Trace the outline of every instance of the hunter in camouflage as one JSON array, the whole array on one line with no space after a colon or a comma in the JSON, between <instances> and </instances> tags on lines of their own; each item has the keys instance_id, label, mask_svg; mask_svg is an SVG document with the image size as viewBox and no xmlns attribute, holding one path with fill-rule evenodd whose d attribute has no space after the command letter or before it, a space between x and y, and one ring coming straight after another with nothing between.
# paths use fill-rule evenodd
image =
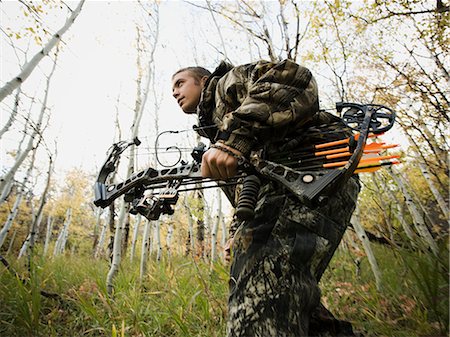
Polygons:
<instances>
[{"instance_id":1,"label":"hunter in camouflage","mask_svg":"<svg viewBox=\"0 0 450 337\"><path fill-rule=\"evenodd\" d=\"M335 319L320 303L320 291L318 283L339 243L351 217L360 188L358 179L353 177L326 205L314 210L303 205L281 185L264 179L258 196L254 220L236 223L231 268L227 336L329 336L352 335L352 327ZM275 158L291 144L307 145L339 139L349 135L349 131L337 117L319 110L317 83L309 70L289 60L278 63L262 61L235 67L223 62L211 75L207 76L197 67L182 69L173 76L173 94L183 111L190 114L196 105L200 124L199 134L208 137L215 146L204 154L201 171L204 176L225 180L236 173L237 159L228 154L230 150L237 155L248 157L252 151L264 149L268 159ZM227 189L226 194L234 205L233 192ZM189 77L196 80L189 84Z\"/></svg>"}]
</instances>

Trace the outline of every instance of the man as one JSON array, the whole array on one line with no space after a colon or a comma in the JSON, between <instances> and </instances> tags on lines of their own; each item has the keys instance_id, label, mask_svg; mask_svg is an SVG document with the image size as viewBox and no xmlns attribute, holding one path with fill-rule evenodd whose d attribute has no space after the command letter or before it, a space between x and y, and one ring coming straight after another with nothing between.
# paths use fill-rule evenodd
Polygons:
<instances>
[{"instance_id":1,"label":"man","mask_svg":"<svg viewBox=\"0 0 450 337\"><path fill-rule=\"evenodd\" d=\"M262 179L253 220L240 222L234 236L230 283L227 331L227 336L280 336L347 335L353 334L350 326L336 320L320 304L320 292L318 283L342 236L353 212L359 190L359 184L356 178L352 178L326 205L314 210L303 205L282 186L272 181ZM203 156L201 167L203 177L225 180L236 175L239 157L249 157L252 151L263 149L269 159L277 155L293 141L301 141L302 147L321 140L326 141L349 135L338 118L319 110L317 85L309 69L288 60L277 63L262 61L235 67L223 62L212 74L202 67L183 68L172 76L173 95L184 112L198 114L200 135L209 138L213 144ZM320 133L320 126L325 124L329 126L328 132Z\"/></svg>"}]
</instances>

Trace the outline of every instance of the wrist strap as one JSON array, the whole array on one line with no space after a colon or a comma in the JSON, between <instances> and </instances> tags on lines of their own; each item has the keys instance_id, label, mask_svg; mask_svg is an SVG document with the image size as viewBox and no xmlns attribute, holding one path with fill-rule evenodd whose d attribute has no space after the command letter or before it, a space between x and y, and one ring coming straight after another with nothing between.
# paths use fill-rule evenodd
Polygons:
<instances>
[{"instance_id":1,"label":"wrist strap","mask_svg":"<svg viewBox=\"0 0 450 337\"><path fill-rule=\"evenodd\" d=\"M228 154L237 159L238 159L238 165L245 163L247 160L244 156L240 155L238 155L232 151L226 148L215 144L211 144L210 147L211 148L217 149Z\"/></svg>"}]
</instances>

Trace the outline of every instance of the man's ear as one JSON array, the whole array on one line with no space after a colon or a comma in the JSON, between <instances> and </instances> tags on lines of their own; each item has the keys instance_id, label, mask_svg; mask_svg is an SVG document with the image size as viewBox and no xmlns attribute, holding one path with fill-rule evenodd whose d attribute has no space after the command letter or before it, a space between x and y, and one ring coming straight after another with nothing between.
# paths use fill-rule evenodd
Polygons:
<instances>
[{"instance_id":1,"label":"man's ear","mask_svg":"<svg viewBox=\"0 0 450 337\"><path fill-rule=\"evenodd\" d=\"M200 83L201 83L202 88L204 87L206 82L209 77L210 76L203 76L201 79Z\"/></svg>"}]
</instances>

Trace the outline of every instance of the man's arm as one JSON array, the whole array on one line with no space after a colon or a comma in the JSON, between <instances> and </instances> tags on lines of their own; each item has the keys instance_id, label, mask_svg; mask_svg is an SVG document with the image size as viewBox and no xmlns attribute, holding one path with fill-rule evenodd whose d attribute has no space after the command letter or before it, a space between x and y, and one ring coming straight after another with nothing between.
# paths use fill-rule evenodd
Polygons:
<instances>
[{"instance_id":1,"label":"man's arm","mask_svg":"<svg viewBox=\"0 0 450 337\"><path fill-rule=\"evenodd\" d=\"M202 176L206 178L209 177L216 179L226 180L227 179L235 176L237 171L238 159L230 154L220 149L223 148L239 156L243 155L241 152L231 147L226 145L221 142L217 142L214 147L205 152L202 158L201 170Z\"/></svg>"}]
</instances>

